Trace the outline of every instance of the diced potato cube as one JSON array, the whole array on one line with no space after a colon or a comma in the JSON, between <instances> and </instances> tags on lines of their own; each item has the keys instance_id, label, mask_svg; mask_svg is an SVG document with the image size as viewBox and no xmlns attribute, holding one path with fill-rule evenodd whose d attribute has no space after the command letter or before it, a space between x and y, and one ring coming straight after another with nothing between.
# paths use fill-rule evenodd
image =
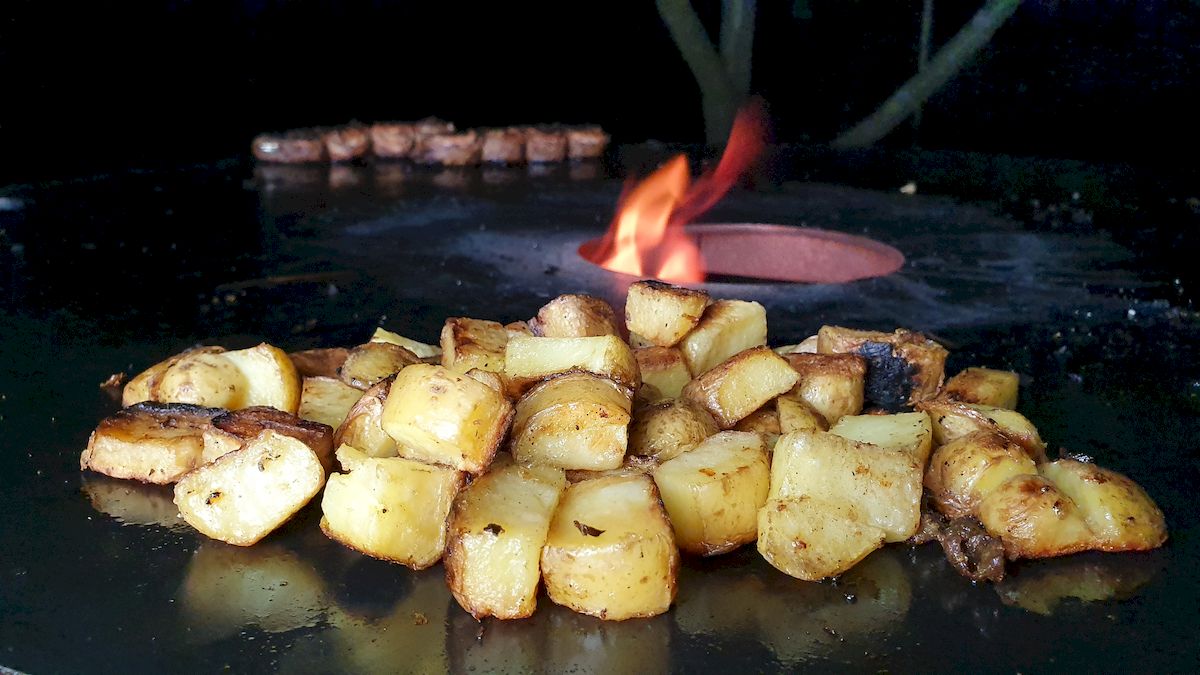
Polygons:
<instances>
[{"instance_id":1,"label":"diced potato cube","mask_svg":"<svg viewBox=\"0 0 1200 675\"><path fill-rule=\"evenodd\" d=\"M390 457L397 456L398 450L395 440L385 432L382 426L383 406L392 385L392 378L387 378L365 391L347 414L345 419L335 432L333 440L335 446L346 444L359 449L373 457Z\"/></svg>"},{"instance_id":2,"label":"diced potato cube","mask_svg":"<svg viewBox=\"0 0 1200 675\"><path fill-rule=\"evenodd\" d=\"M185 474L203 463L204 431L211 428L212 419L224 410L177 403L158 403L147 401L131 405L102 420L90 437L80 459L81 468L114 477L158 484L173 483Z\"/></svg>"},{"instance_id":3,"label":"diced potato cube","mask_svg":"<svg viewBox=\"0 0 1200 675\"><path fill-rule=\"evenodd\" d=\"M625 321L630 332L637 335L651 345L670 347L677 343L698 324L710 299L708 293L651 280L635 282L629 287L625 307Z\"/></svg>"},{"instance_id":4,"label":"diced potato cube","mask_svg":"<svg viewBox=\"0 0 1200 675\"><path fill-rule=\"evenodd\" d=\"M901 328L892 333L857 330L833 326L823 326L818 333L818 352L823 354L850 353L861 355L867 362L864 396L867 402L891 412L902 412L919 402L935 396L943 383L945 361L949 353L945 348L921 334Z\"/></svg>"},{"instance_id":5,"label":"diced potato cube","mask_svg":"<svg viewBox=\"0 0 1200 675\"><path fill-rule=\"evenodd\" d=\"M784 434L799 431L823 431L829 428L828 424L822 415L802 400L798 400L781 396L776 401L776 407L779 419L780 434Z\"/></svg>"},{"instance_id":6,"label":"diced potato cube","mask_svg":"<svg viewBox=\"0 0 1200 675\"><path fill-rule=\"evenodd\" d=\"M1009 409L1015 409L1018 401L1019 377L1015 372L976 367L971 367L963 370L947 381L943 390L943 396L948 399Z\"/></svg>"},{"instance_id":7,"label":"diced potato cube","mask_svg":"<svg viewBox=\"0 0 1200 675\"><path fill-rule=\"evenodd\" d=\"M575 370L579 370L606 377L635 391L641 383L637 362L630 347L617 336L602 336L571 338L549 338L514 336L508 343L505 355L505 374L513 385L526 389L536 382L551 376Z\"/></svg>"},{"instance_id":8,"label":"diced potato cube","mask_svg":"<svg viewBox=\"0 0 1200 675\"><path fill-rule=\"evenodd\" d=\"M931 420L928 414L922 411L885 415L850 415L842 417L829 431L845 438L882 447L905 450L923 467L927 464L932 448L933 433Z\"/></svg>"},{"instance_id":9,"label":"diced potato cube","mask_svg":"<svg viewBox=\"0 0 1200 675\"><path fill-rule=\"evenodd\" d=\"M692 381L684 388L683 396L700 404L711 412L722 429L730 428L777 396L792 389L800 376L784 359L766 347L757 347L741 352Z\"/></svg>"},{"instance_id":10,"label":"diced potato cube","mask_svg":"<svg viewBox=\"0 0 1200 675\"><path fill-rule=\"evenodd\" d=\"M399 454L410 459L449 466L472 473L480 473L487 467L507 432L513 416L513 406L504 396L482 383L439 366L416 364L406 368L396 375L384 404L381 421L383 429L396 441Z\"/></svg>"},{"instance_id":11,"label":"diced potato cube","mask_svg":"<svg viewBox=\"0 0 1200 675\"><path fill-rule=\"evenodd\" d=\"M717 433L719 429L711 414L703 407L687 399L674 399L642 407L635 411L629 430L629 454L650 457L660 461L669 460L691 449L707 438Z\"/></svg>"},{"instance_id":12,"label":"diced potato cube","mask_svg":"<svg viewBox=\"0 0 1200 675\"><path fill-rule=\"evenodd\" d=\"M362 396L363 392L334 378L326 377L306 377L303 381L301 400L298 412L299 417L328 425L335 429L342 424L350 410Z\"/></svg>"},{"instance_id":13,"label":"diced potato cube","mask_svg":"<svg viewBox=\"0 0 1200 675\"><path fill-rule=\"evenodd\" d=\"M936 399L920 403L918 407L929 414L933 423L934 445L940 445L978 430L988 430L1000 433L1021 446L1037 461L1045 461L1045 445L1036 428L1027 418L1013 410L982 405Z\"/></svg>"},{"instance_id":14,"label":"diced potato cube","mask_svg":"<svg viewBox=\"0 0 1200 675\"><path fill-rule=\"evenodd\" d=\"M808 582L841 575L883 544L885 534L883 530L870 524L855 504L839 500L829 501L807 494L791 498L770 500L759 510L757 548L768 563L786 574Z\"/></svg>"},{"instance_id":15,"label":"diced potato cube","mask_svg":"<svg viewBox=\"0 0 1200 675\"><path fill-rule=\"evenodd\" d=\"M1164 516L1152 499L1139 485L1122 474L1092 464L1071 459L1062 459L1039 467L1042 475L1073 501L1094 535L1091 548L1106 551L1149 550L1162 545L1167 538L1167 534Z\"/></svg>"},{"instance_id":16,"label":"diced potato cube","mask_svg":"<svg viewBox=\"0 0 1200 675\"><path fill-rule=\"evenodd\" d=\"M605 378L588 373L569 373L542 382L526 393L517 403L510 446L513 456L520 462L546 465L566 469L611 469L619 467L627 449L631 402L628 390Z\"/></svg>"},{"instance_id":17,"label":"diced potato cube","mask_svg":"<svg viewBox=\"0 0 1200 675\"><path fill-rule=\"evenodd\" d=\"M990 534L1001 539L1008 559L1053 557L1087 550L1093 542L1094 536L1074 502L1047 479L1037 475L1019 475L1008 480L985 496L979 506L979 519Z\"/></svg>"},{"instance_id":18,"label":"diced potato cube","mask_svg":"<svg viewBox=\"0 0 1200 675\"><path fill-rule=\"evenodd\" d=\"M781 437L773 450L770 499L787 499L806 495L814 498L853 505L866 523L882 529L888 542L904 541L915 533L919 525L922 490L921 466L907 452L884 448L849 440L828 432L794 432Z\"/></svg>"},{"instance_id":19,"label":"diced potato cube","mask_svg":"<svg viewBox=\"0 0 1200 675\"><path fill-rule=\"evenodd\" d=\"M414 353L398 345L388 342L372 341L349 350L347 358L338 370L338 378L346 384L360 390L365 390L382 380L395 374L405 367L421 361Z\"/></svg>"},{"instance_id":20,"label":"diced potato cube","mask_svg":"<svg viewBox=\"0 0 1200 675\"><path fill-rule=\"evenodd\" d=\"M426 569L441 560L446 543L446 523L453 501L464 481L464 474L449 468L430 465L398 457L372 458L357 456L350 464L349 473L331 475L326 486L322 506L321 529L332 539L370 556L399 563L415 569Z\"/></svg>"},{"instance_id":21,"label":"diced potato cube","mask_svg":"<svg viewBox=\"0 0 1200 675\"><path fill-rule=\"evenodd\" d=\"M693 376L699 376L742 351L767 344L767 324L765 308L757 302L730 300L718 300L707 307L698 325L680 341L679 346Z\"/></svg>"},{"instance_id":22,"label":"diced potato cube","mask_svg":"<svg viewBox=\"0 0 1200 675\"><path fill-rule=\"evenodd\" d=\"M1012 477L1020 475L1038 475L1037 466L1024 449L999 434L985 430L971 433L938 447L931 458L924 481L938 510L949 517L977 516L979 505L983 498Z\"/></svg>"},{"instance_id":23,"label":"diced potato cube","mask_svg":"<svg viewBox=\"0 0 1200 675\"><path fill-rule=\"evenodd\" d=\"M856 415L862 411L864 399L864 381L866 370L866 361L855 354L819 354L796 353L785 356L787 361L799 374L799 378L792 390L786 393L785 397L805 402L821 415L828 424L833 425L844 415Z\"/></svg>"},{"instance_id":24,"label":"diced potato cube","mask_svg":"<svg viewBox=\"0 0 1200 675\"><path fill-rule=\"evenodd\" d=\"M758 433L727 431L710 437L693 449L663 463L652 473L674 530L677 543L682 550L699 555L716 555L733 550L757 538L757 512L766 501L770 480L767 453L762 439Z\"/></svg>"},{"instance_id":25,"label":"diced potato cube","mask_svg":"<svg viewBox=\"0 0 1200 675\"><path fill-rule=\"evenodd\" d=\"M773 447L775 441L782 433L780 416L776 407L776 401L772 401L740 420L732 429L736 431L757 433L768 443L768 447Z\"/></svg>"},{"instance_id":26,"label":"diced potato cube","mask_svg":"<svg viewBox=\"0 0 1200 675\"><path fill-rule=\"evenodd\" d=\"M535 336L552 338L585 337L609 335L619 336L620 333L613 308L605 300L589 295L565 294L559 296L542 307L535 318L530 323L530 328Z\"/></svg>"},{"instance_id":27,"label":"diced potato cube","mask_svg":"<svg viewBox=\"0 0 1200 675\"><path fill-rule=\"evenodd\" d=\"M317 456L309 446L294 438L266 429L247 445L187 474L175 486L175 501L184 520L206 536L239 546L251 546L284 523L318 493L325 481L325 473Z\"/></svg>"},{"instance_id":28,"label":"diced potato cube","mask_svg":"<svg viewBox=\"0 0 1200 675\"><path fill-rule=\"evenodd\" d=\"M443 352L441 346L423 343L378 327L371 338L370 342L383 342L397 345L409 351L422 360L440 357Z\"/></svg>"},{"instance_id":29,"label":"diced potato cube","mask_svg":"<svg viewBox=\"0 0 1200 675\"><path fill-rule=\"evenodd\" d=\"M540 564L541 551L547 540L550 522L566 484L563 470L546 467L525 467L511 461L498 459L489 470L460 492L453 506L448 527L448 544L445 560L447 584L459 604L477 619L490 616L506 619L524 618L532 615L535 609L537 591L541 577Z\"/></svg>"},{"instance_id":30,"label":"diced potato cube","mask_svg":"<svg viewBox=\"0 0 1200 675\"><path fill-rule=\"evenodd\" d=\"M574 483L567 488L552 521L547 542L542 554L542 569L548 595L555 602L582 613L609 620L655 616L667 611L675 596L679 557L671 526L662 506L654 483L649 476L612 476Z\"/></svg>"},{"instance_id":31,"label":"diced potato cube","mask_svg":"<svg viewBox=\"0 0 1200 675\"><path fill-rule=\"evenodd\" d=\"M210 454L215 448L210 445L218 433L226 436L216 445L227 446L230 438L239 440L238 448L255 439L266 429L297 439L309 447L317 456L326 472L333 469L333 430L328 425L299 418L298 416L269 407L258 406L234 411L226 411L212 419L213 432L205 431L205 462L212 461L226 453L214 456Z\"/></svg>"},{"instance_id":32,"label":"diced potato cube","mask_svg":"<svg viewBox=\"0 0 1200 675\"><path fill-rule=\"evenodd\" d=\"M464 373L474 368L495 372L505 372L505 350L510 334L502 324L492 321L452 317L447 319L441 332L442 366L458 373Z\"/></svg>"},{"instance_id":33,"label":"diced potato cube","mask_svg":"<svg viewBox=\"0 0 1200 675\"><path fill-rule=\"evenodd\" d=\"M637 393L639 399L651 403L679 397L683 388L691 379L691 375L680 351L674 348L652 346L633 350L643 384Z\"/></svg>"},{"instance_id":34,"label":"diced potato cube","mask_svg":"<svg viewBox=\"0 0 1200 675\"><path fill-rule=\"evenodd\" d=\"M252 348L225 352L220 355L233 364L241 374L246 387L240 405L225 405L219 406L232 409L259 406L271 407L294 415L298 410L301 390L300 378L290 358L280 349L264 342Z\"/></svg>"},{"instance_id":35,"label":"diced potato cube","mask_svg":"<svg viewBox=\"0 0 1200 675\"><path fill-rule=\"evenodd\" d=\"M160 394L160 385L162 378L170 368L179 362L201 353L212 354L218 354L225 351L221 346L204 346L190 349L153 365L129 380L123 390L122 405L127 406L146 401L161 401Z\"/></svg>"}]
</instances>

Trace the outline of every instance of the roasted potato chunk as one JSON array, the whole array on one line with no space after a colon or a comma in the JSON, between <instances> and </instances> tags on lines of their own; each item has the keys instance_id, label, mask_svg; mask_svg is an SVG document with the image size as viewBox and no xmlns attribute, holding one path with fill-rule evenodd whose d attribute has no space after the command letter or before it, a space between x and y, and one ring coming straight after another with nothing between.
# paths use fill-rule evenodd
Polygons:
<instances>
[{"instance_id":1,"label":"roasted potato chunk","mask_svg":"<svg viewBox=\"0 0 1200 675\"><path fill-rule=\"evenodd\" d=\"M293 414L298 411L301 389L300 378L290 358L280 349L264 342L252 348L225 352L220 355L233 364L241 374L246 387L242 395L240 404L219 406L231 409L260 406L270 407Z\"/></svg>"},{"instance_id":2,"label":"roasted potato chunk","mask_svg":"<svg viewBox=\"0 0 1200 675\"><path fill-rule=\"evenodd\" d=\"M542 553L541 564L548 596L555 602L582 613L608 620L620 620L657 615L666 612L675 597L679 560L671 526L662 506L654 482L647 476L612 476L574 483L567 488L552 521L547 542Z\"/></svg>"},{"instance_id":3,"label":"roasted potato chunk","mask_svg":"<svg viewBox=\"0 0 1200 675\"><path fill-rule=\"evenodd\" d=\"M372 457L388 457L397 456L398 452L396 442L383 430L382 423L383 404L389 394L393 378L387 378L365 391L347 414L345 419L335 432L333 441L335 446L349 445Z\"/></svg>"},{"instance_id":4,"label":"roasted potato chunk","mask_svg":"<svg viewBox=\"0 0 1200 675\"><path fill-rule=\"evenodd\" d=\"M441 333L442 366L460 374L476 368L493 372L505 372L505 351L509 338L509 333L503 325L493 321L457 317L447 318Z\"/></svg>"},{"instance_id":5,"label":"roasted potato chunk","mask_svg":"<svg viewBox=\"0 0 1200 675\"><path fill-rule=\"evenodd\" d=\"M928 414L922 411L910 413L902 413L886 415L850 415L842 417L829 431L845 438L882 447L905 450L923 467L927 465L932 448L933 433L931 420Z\"/></svg>"},{"instance_id":6,"label":"roasted potato chunk","mask_svg":"<svg viewBox=\"0 0 1200 675\"><path fill-rule=\"evenodd\" d=\"M780 434L790 433L797 431L824 431L829 429L829 425L821 414L804 401L781 396L776 401L776 408L779 422Z\"/></svg>"},{"instance_id":7,"label":"roasted potato chunk","mask_svg":"<svg viewBox=\"0 0 1200 675\"><path fill-rule=\"evenodd\" d=\"M625 308L625 321L630 332L637 335L651 345L662 347L672 347L698 324L710 300L708 293L651 280L634 282L628 289Z\"/></svg>"},{"instance_id":8,"label":"roasted potato chunk","mask_svg":"<svg viewBox=\"0 0 1200 675\"><path fill-rule=\"evenodd\" d=\"M691 379L691 375L680 351L674 348L652 346L635 349L633 353L636 360L643 384L637 393L637 399L651 403L679 397L683 388Z\"/></svg>"},{"instance_id":9,"label":"roasted potato chunk","mask_svg":"<svg viewBox=\"0 0 1200 675\"><path fill-rule=\"evenodd\" d=\"M853 353L861 356L868 362L863 396L867 402L890 412L904 412L919 402L935 397L944 379L944 366L948 353L945 348L921 334L903 329L890 333L857 330L833 326L823 326L818 333L818 352L824 354Z\"/></svg>"},{"instance_id":10,"label":"roasted potato chunk","mask_svg":"<svg viewBox=\"0 0 1200 675\"><path fill-rule=\"evenodd\" d=\"M684 388L683 396L705 407L713 415L721 429L730 429L740 421L779 395L792 389L800 376L784 359L766 347L756 347L741 352L692 381Z\"/></svg>"},{"instance_id":11,"label":"roasted potato chunk","mask_svg":"<svg viewBox=\"0 0 1200 675\"><path fill-rule=\"evenodd\" d=\"M758 433L727 431L710 437L691 450L661 464L652 473L674 530L677 543L682 550L699 555L709 556L729 552L757 538L757 513L766 501L770 482L768 458L763 440Z\"/></svg>"},{"instance_id":12,"label":"roasted potato chunk","mask_svg":"<svg viewBox=\"0 0 1200 675\"><path fill-rule=\"evenodd\" d=\"M990 534L1001 539L1008 559L1053 557L1087 550L1095 538L1074 502L1047 479L1037 475L1019 475L1008 480L984 496L979 506L979 518Z\"/></svg>"},{"instance_id":13,"label":"roasted potato chunk","mask_svg":"<svg viewBox=\"0 0 1200 675\"><path fill-rule=\"evenodd\" d=\"M131 405L102 420L92 433L80 459L80 468L114 477L158 484L170 484L203 463L204 430L211 427L213 419L224 410L177 403L159 403L147 401Z\"/></svg>"},{"instance_id":14,"label":"roasted potato chunk","mask_svg":"<svg viewBox=\"0 0 1200 675\"><path fill-rule=\"evenodd\" d=\"M343 347L334 348L320 348L288 353L289 358L302 378L319 377L336 378L338 370L349 354L349 350Z\"/></svg>"},{"instance_id":15,"label":"roasted potato chunk","mask_svg":"<svg viewBox=\"0 0 1200 675\"><path fill-rule=\"evenodd\" d=\"M441 346L423 343L378 327L369 341L374 342L382 342L397 345L409 351L423 361L429 359L440 359L443 352Z\"/></svg>"},{"instance_id":16,"label":"roasted potato chunk","mask_svg":"<svg viewBox=\"0 0 1200 675\"><path fill-rule=\"evenodd\" d=\"M649 457L659 461L669 460L691 449L720 430L712 416L703 406L686 399L675 399L639 408L634 414L632 423L629 428L628 452L633 455Z\"/></svg>"},{"instance_id":17,"label":"roasted potato chunk","mask_svg":"<svg viewBox=\"0 0 1200 675\"><path fill-rule=\"evenodd\" d=\"M741 420L732 429L736 431L751 432L760 435L769 447L773 447L774 443L782 433L781 418L773 400Z\"/></svg>"},{"instance_id":18,"label":"roasted potato chunk","mask_svg":"<svg viewBox=\"0 0 1200 675\"><path fill-rule=\"evenodd\" d=\"M399 563L414 569L424 569L437 563L442 557L446 542L446 524L452 503L464 481L464 474L451 468L430 465L400 457L374 458L343 447L339 452L339 461L350 472L330 475L323 498L321 528L332 539L372 557Z\"/></svg>"},{"instance_id":19,"label":"roasted potato chunk","mask_svg":"<svg viewBox=\"0 0 1200 675\"><path fill-rule=\"evenodd\" d=\"M409 365L421 362L420 358L405 348L389 342L372 341L349 350L347 358L338 370L338 377L344 383L361 391L365 390L382 380L393 375Z\"/></svg>"},{"instance_id":20,"label":"roasted potato chunk","mask_svg":"<svg viewBox=\"0 0 1200 675\"><path fill-rule=\"evenodd\" d=\"M535 336L556 338L587 337L609 335L619 336L620 333L613 308L604 300L590 295L566 294L559 296L542 307L535 318L529 322L529 326Z\"/></svg>"},{"instance_id":21,"label":"roasted potato chunk","mask_svg":"<svg viewBox=\"0 0 1200 675\"><path fill-rule=\"evenodd\" d=\"M1041 474L1074 502L1093 534L1091 548L1104 551L1137 551L1157 548L1165 542L1167 533L1164 516L1152 499L1139 485L1122 474L1089 463L1071 459L1062 459L1039 467Z\"/></svg>"},{"instance_id":22,"label":"roasted potato chunk","mask_svg":"<svg viewBox=\"0 0 1200 675\"><path fill-rule=\"evenodd\" d=\"M780 346L773 348L775 352L783 356L798 353L817 353L818 335L812 335L799 343Z\"/></svg>"},{"instance_id":23,"label":"roasted potato chunk","mask_svg":"<svg viewBox=\"0 0 1200 675\"><path fill-rule=\"evenodd\" d=\"M856 504L845 501L830 501L806 494L790 498L768 500L758 514L757 548L766 561L784 573L803 580L814 581L843 574L881 545L886 535L883 530L872 525Z\"/></svg>"},{"instance_id":24,"label":"roasted potato chunk","mask_svg":"<svg viewBox=\"0 0 1200 675\"><path fill-rule=\"evenodd\" d=\"M852 354L821 354L793 353L784 357L791 366L800 375L796 385L783 396L791 399L805 402L821 415L828 425L834 425L844 415L856 415L862 411L864 399L864 381L866 370L866 362L862 357Z\"/></svg>"},{"instance_id":25,"label":"roasted potato chunk","mask_svg":"<svg viewBox=\"0 0 1200 675\"><path fill-rule=\"evenodd\" d=\"M505 355L505 373L511 384L521 391L541 380L554 375L574 370L581 370L608 378L635 391L642 384L636 360L630 347L617 336L606 335L591 337L567 338L548 338L514 336L508 343Z\"/></svg>"},{"instance_id":26,"label":"roasted potato chunk","mask_svg":"<svg viewBox=\"0 0 1200 675\"><path fill-rule=\"evenodd\" d=\"M1002 484L1017 475L1038 475L1037 466L1025 450L998 433L985 430L971 433L938 447L931 458L924 481L938 510L950 518L978 515L980 501Z\"/></svg>"},{"instance_id":27,"label":"roasted potato chunk","mask_svg":"<svg viewBox=\"0 0 1200 675\"><path fill-rule=\"evenodd\" d=\"M199 354L216 354L226 351L220 346L202 346L190 349L151 366L128 381L123 389L122 400L122 405L127 406L146 401L157 401L159 384L163 376L169 369L180 361Z\"/></svg>"},{"instance_id":28,"label":"roasted potato chunk","mask_svg":"<svg viewBox=\"0 0 1200 675\"><path fill-rule=\"evenodd\" d=\"M223 413L213 418L212 425L216 433L223 435L221 442L214 444L215 436L206 432L204 457L206 463L244 445L259 436L261 432L268 429L301 441L315 453L327 473L333 469L333 429L326 424L301 419L297 416L267 407L253 407ZM229 448L235 438L238 442L236 448Z\"/></svg>"},{"instance_id":29,"label":"roasted potato chunk","mask_svg":"<svg viewBox=\"0 0 1200 675\"><path fill-rule=\"evenodd\" d=\"M510 445L511 452L518 461L567 469L613 469L620 466L627 449L631 402L628 390L606 378L583 372L566 374L546 380L527 392L517 403Z\"/></svg>"},{"instance_id":30,"label":"roasted potato chunk","mask_svg":"<svg viewBox=\"0 0 1200 675\"><path fill-rule=\"evenodd\" d=\"M219 347L193 349L152 367L147 376L139 375L130 384L134 388L124 399L131 400L148 393L147 400L187 403L209 407L233 409L255 406L268 406L291 413L298 410L301 383L296 368L288 355L278 348L263 343L254 348L226 352Z\"/></svg>"},{"instance_id":31,"label":"roasted potato chunk","mask_svg":"<svg viewBox=\"0 0 1200 675\"><path fill-rule=\"evenodd\" d=\"M929 414L932 420L935 445L940 445L978 430L989 430L1002 434L1025 449L1034 460L1040 462L1045 460L1045 446L1035 426L1021 414L1011 410L982 405L936 399L920 403L918 407Z\"/></svg>"},{"instance_id":32,"label":"roasted potato chunk","mask_svg":"<svg viewBox=\"0 0 1200 675\"><path fill-rule=\"evenodd\" d=\"M719 300L706 307L699 323L680 341L679 346L693 376L699 376L742 351L766 344L767 334L766 311L758 302L731 300Z\"/></svg>"},{"instance_id":33,"label":"roasted potato chunk","mask_svg":"<svg viewBox=\"0 0 1200 675\"><path fill-rule=\"evenodd\" d=\"M268 429L243 447L189 473L176 483L174 500L184 520L206 536L239 546L251 546L287 521L319 492L325 481L325 472L315 452L301 441Z\"/></svg>"},{"instance_id":34,"label":"roasted potato chunk","mask_svg":"<svg viewBox=\"0 0 1200 675\"><path fill-rule=\"evenodd\" d=\"M541 577L540 564L541 551L547 540L550 522L566 484L564 471L549 467L526 467L507 459L498 460L489 470L460 492L454 502L448 525L448 545L445 558L447 584L458 603L478 620L491 615L504 620L532 616L535 609L537 591Z\"/></svg>"},{"instance_id":35,"label":"roasted potato chunk","mask_svg":"<svg viewBox=\"0 0 1200 675\"><path fill-rule=\"evenodd\" d=\"M513 417L513 405L501 394L485 384L440 366L417 364L408 367L396 375L384 404L381 421L383 429L396 441L399 454L406 458L448 466L475 474L481 473L489 464L508 430Z\"/></svg>"},{"instance_id":36,"label":"roasted potato chunk","mask_svg":"<svg viewBox=\"0 0 1200 675\"><path fill-rule=\"evenodd\" d=\"M971 367L963 370L947 381L943 390L942 396L947 399L1008 409L1015 409L1018 401L1019 377L1015 372L976 367Z\"/></svg>"},{"instance_id":37,"label":"roasted potato chunk","mask_svg":"<svg viewBox=\"0 0 1200 675\"><path fill-rule=\"evenodd\" d=\"M305 377L302 386L301 400L298 412L298 416L304 419L325 424L335 429L340 426L353 406L362 397L363 392L333 377Z\"/></svg>"}]
</instances>

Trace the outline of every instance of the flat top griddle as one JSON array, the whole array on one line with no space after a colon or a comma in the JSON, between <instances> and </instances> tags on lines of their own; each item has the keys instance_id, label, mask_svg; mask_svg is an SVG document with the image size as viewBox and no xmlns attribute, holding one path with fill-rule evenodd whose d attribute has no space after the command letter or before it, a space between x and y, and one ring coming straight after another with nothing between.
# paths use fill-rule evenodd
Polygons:
<instances>
[{"instance_id":1,"label":"flat top griddle","mask_svg":"<svg viewBox=\"0 0 1200 675\"><path fill-rule=\"evenodd\" d=\"M5 188L0 197L0 515L0 665L28 672L524 672L779 671L812 668L860 671L1194 671L1197 667L1198 461L1194 443L1200 436L1200 325L1164 254L1127 247L1105 231L1032 229L986 205L786 179L733 194L709 216L716 221L819 226L869 236L901 249L910 261L898 275L837 286L715 283L713 295L760 300L768 308L772 343L798 341L826 322L886 330L900 325L931 332L952 347L951 371L975 364L1015 369L1022 374L1021 410L1036 423L1050 446L1088 454L1142 483L1165 511L1172 538L1162 550L1141 554L1090 554L1013 565L1004 584L975 586L953 573L937 546L888 546L835 582L804 583L769 568L752 548L714 559L684 561L677 602L669 613L649 620L609 623L572 613L542 597L532 620L477 623L453 603L439 567L417 573L350 552L320 534L316 504L257 546L243 550L208 540L175 521L169 491L79 473L78 456L92 427L119 404L97 385L115 371L133 372L199 341L237 349L265 339L288 349L361 343L377 325L432 341L446 315L525 319L558 292L592 292L618 302L628 282L575 258L577 244L603 231L621 187L603 166L433 172L403 166L256 168L235 159L225 163Z\"/></svg>"}]
</instances>

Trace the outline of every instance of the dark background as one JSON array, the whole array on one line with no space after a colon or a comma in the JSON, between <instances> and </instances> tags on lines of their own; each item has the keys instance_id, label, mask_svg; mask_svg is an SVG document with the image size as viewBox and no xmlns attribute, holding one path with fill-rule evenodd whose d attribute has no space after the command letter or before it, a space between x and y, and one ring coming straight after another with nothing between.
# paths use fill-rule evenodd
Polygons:
<instances>
[{"instance_id":1,"label":"dark background","mask_svg":"<svg viewBox=\"0 0 1200 675\"><path fill-rule=\"evenodd\" d=\"M601 123L622 143L645 141L698 142L704 139L698 89L650 1L599 3L423 3L394 0L161 0L142 2L5 2L0 39L0 126L0 183L133 166L209 160L243 153L255 131L360 120L407 119L436 114L469 125L555 121ZM974 62L928 104L920 130L907 125L887 139L888 145L1104 161L1191 161L1196 147L1194 94L1200 58L1200 5L1192 0L1121 0L1080 2L1027 0ZM753 89L769 100L779 141L821 144L868 113L914 71L921 3L877 0L759 0ZM935 4L934 48L946 42L983 2L941 2ZM714 37L719 18L719 1L694 0Z\"/></svg>"}]
</instances>

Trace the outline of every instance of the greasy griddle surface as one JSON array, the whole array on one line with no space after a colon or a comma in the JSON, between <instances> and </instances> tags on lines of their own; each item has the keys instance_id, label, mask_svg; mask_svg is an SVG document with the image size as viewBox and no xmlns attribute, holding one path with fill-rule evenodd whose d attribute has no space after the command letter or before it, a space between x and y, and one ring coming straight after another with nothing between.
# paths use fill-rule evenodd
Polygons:
<instances>
[{"instance_id":1,"label":"greasy griddle surface","mask_svg":"<svg viewBox=\"0 0 1200 675\"><path fill-rule=\"evenodd\" d=\"M767 305L773 342L796 341L826 322L886 329L899 324L930 331L952 346L951 371L974 363L1015 369L1022 374L1022 409L1039 427L1051 448L1083 452L1141 482L1165 511L1172 538L1160 552L1125 555L1090 554L1015 565L1005 584L973 586L953 573L936 547L888 546L836 583L801 583L773 570L750 549L717 559L685 561L675 608L655 619L610 624L571 613L542 598L534 619L478 624L452 602L439 567L419 573L365 558L329 541L319 532L315 505L257 547L241 549L206 540L186 527L126 524L92 505L118 494L150 520L171 512L169 489L137 489L78 470L78 454L95 423L118 404L96 385L114 371L133 372L198 341L241 347L266 339L289 349L362 342L377 324L431 341L447 314L519 320L558 292L587 291L619 299L625 282L580 263L568 253L606 225L620 182L562 168L548 174L327 169L267 175L235 163L23 188L16 207L0 212L3 242L0 389L0 665L32 672L233 670L243 672L583 670L597 672L841 669L861 671L1177 671L1195 668L1197 528L1197 347L1200 330L1194 316L1161 302L1126 300L1129 288L1151 296L1161 279L1104 235L1066 236L1031 232L984 207L821 185L788 184L772 193L736 193L714 216L721 220L802 223L872 236L902 249L911 263L895 277L841 286L713 285L715 296L754 298ZM1047 589L1068 588L1085 597L1112 588L1112 600L1047 602Z\"/></svg>"}]
</instances>

